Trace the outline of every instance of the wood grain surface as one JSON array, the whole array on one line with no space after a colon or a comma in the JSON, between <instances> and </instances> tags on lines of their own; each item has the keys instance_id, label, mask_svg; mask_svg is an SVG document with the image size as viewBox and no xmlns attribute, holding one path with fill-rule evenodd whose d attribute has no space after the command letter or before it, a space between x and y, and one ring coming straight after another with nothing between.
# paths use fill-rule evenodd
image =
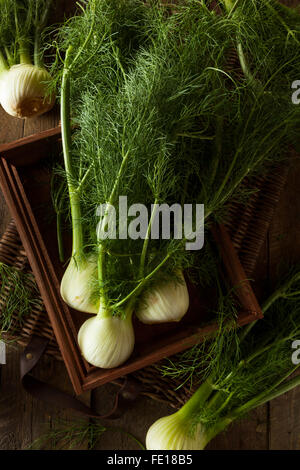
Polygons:
<instances>
[{"instance_id":1,"label":"wood grain surface","mask_svg":"<svg viewBox=\"0 0 300 470\"><path fill-rule=\"evenodd\" d=\"M0 450L25 449L36 439L55 428L60 418L71 422L74 418L67 412L34 399L22 390L19 377L19 349L12 345L7 347L7 364L2 367L2 381L0 391ZM250 450L271 449L286 449L300 450L300 387L261 407L253 412L245 419L232 425L226 432L216 437L208 447L210 449L246 449ZM265 244L261 253L261 261L256 273L256 281L264 289L270 289L283 262L289 260L300 262L300 163L296 158L291 167L286 187L283 193ZM137 402L134 408L123 417L114 421L113 425L128 430L143 441L148 428L158 417L166 415L172 412L171 408L164 404L142 397ZM10 117L0 109L0 143L7 143L22 137L56 126L59 122L57 109L44 116L34 119L23 121ZM37 367L35 372L38 377L72 393L72 387L63 364L46 356ZM106 432L94 448L99 449L125 449L130 450L138 448L132 439L119 432ZM90 403L98 411L105 411L102 405L110 400L115 386L108 384L82 396L83 402ZM10 218L1 193L0 196L0 235L2 234ZM86 440L79 448L88 449L91 444ZM285 3L294 4L299 2L291 1Z\"/></svg>"}]
</instances>

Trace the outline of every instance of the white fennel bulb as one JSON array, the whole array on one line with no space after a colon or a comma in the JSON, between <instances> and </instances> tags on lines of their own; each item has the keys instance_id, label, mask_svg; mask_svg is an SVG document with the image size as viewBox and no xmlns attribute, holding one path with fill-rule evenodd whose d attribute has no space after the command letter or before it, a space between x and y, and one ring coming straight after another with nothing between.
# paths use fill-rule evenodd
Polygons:
<instances>
[{"instance_id":1,"label":"white fennel bulb","mask_svg":"<svg viewBox=\"0 0 300 470\"><path fill-rule=\"evenodd\" d=\"M46 96L47 82L51 81L51 77L45 68L30 64L18 64L2 72L0 78L0 103L5 111L12 116L20 118L28 118L40 115L48 111L53 107L55 100L55 96Z\"/></svg>"},{"instance_id":2,"label":"white fennel bulb","mask_svg":"<svg viewBox=\"0 0 300 470\"><path fill-rule=\"evenodd\" d=\"M201 421L202 412L211 396L215 391L209 379L201 384L199 388L183 406L181 409L169 416L163 417L157 420L149 429L146 436L146 448L149 450L203 450L206 446L217 434L221 432L235 419L231 416L224 417L215 422L214 424L207 427Z\"/></svg>"},{"instance_id":3,"label":"white fennel bulb","mask_svg":"<svg viewBox=\"0 0 300 470\"><path fill-rule=\"evenodd\" d=\"M81 259L79 263L72 257L62 279L60 288L61 296L68 306L79 311L92 314L96 314L99 309L99 300L92 297L92 284L97 278L97 259L93 257L90 257L86 259Z\"/></svg>"},{"instance_id":4,"label":"white fennel bulb","mask_svg":"<svg viewBox=\"0 0 300 470\"><path fill-rule=\"evenodd\" d=\"M78 336L78 343L83 357L91 364L97 367L109 369L119 366L127 360L133 351L135 339L131 316L125 319L115 316L101 316L97 315L84 322L79 331Z\"/></svg>"},{"instance_id":5,"label":"white fennel bulb","mask_svg":"<svg viewBox=\"0 0 300 470\"><path fill-rule=\"evenodd\" d=\"M136 312L138 319L145 324L151 324L167 322L176 322L180 321L187 311L189 306L189 296L187 286L183 274L180 272L180 282L171 281L165 283L160 286L156 286L151 290L147 291L142 299Z\"/></svg>"},{"instance_id":6,"label":"white fennel bulb","mask_svg":"<svg viewBox=\"0 0 300 470\"><path fill-rule=\"evenodd\" d=\"M200 423L195 426L192 433L190 432L190 428L184 417L181 416L180 412L177 412L169 416L163 417L157 420L149 429L146 436L146 446L147 450L203 450L209 440L206 435L204 428Z\"/></svg>"}]
</instances>

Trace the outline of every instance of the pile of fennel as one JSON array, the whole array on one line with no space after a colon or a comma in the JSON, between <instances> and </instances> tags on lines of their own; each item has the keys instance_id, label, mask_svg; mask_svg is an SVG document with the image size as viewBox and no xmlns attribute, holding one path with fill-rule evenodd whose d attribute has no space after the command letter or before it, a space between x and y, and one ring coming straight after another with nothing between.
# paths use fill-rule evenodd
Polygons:
<instances>
[{"instance_id":1,"label":"pile of fennel","mask_svg":"<svg viewBox=\"0 0 300 470\"><path fill-rule=\"evenodd\" d=\"M101 367L116 367L128 359L134 347L133 314L150 323L160 321L178 321L188 309L188 297L183 273L185 269L195 266L196 254L185 249L185 239L150 238L152 209L157 204L205 204L204 223L208 218L220 217L229 199L239 193L240 184L244 179L264 170L269 163L280 159L288 145L294 143L300 112L291 103L289 93L282 93L282 84L292 82L297 73L300 54L299 44L289 34L279 12L269 16L269 23L262 28L263 17L269 10L269 2L253 2L241 12L238 8L218 14L210 10L201 2L189 0L182 2L171 17L163 5L153 4L146 6L139 0L122 1L90 0L82 13L62 27L56 42L63 62L56 72L56 82L61 82L61 117L66 180L68 184L73 241L72 256L61 285L62 296L70 306L96 315L88 319L79 330L78 340L83 356L93 365ZM150 209L148 231L138 240L121 237L103 239L98 237L97 208L103 203L116 208L117 234L122 227L117 205L122 196L126 196L128 207L140 203ZM231 73L227 60L233 50L237 51L242 73ZM277 30L276 50L270 47L270 32ZM107 211L100 222L105 230L109 216ZM292 41L295 47L285 52L286 41ZM178 202L178 186L184 188ZM71 123L78 125L71 136ZM178 312L172 307L176 302L180 307ZM158 303L158 312L153 306L154 301ZM173 295L181 297L179 303Z\"/></svg>"},{"instance_id":2,"label":"pile of fennel","mask_svg":"<svg viewBox=\"0 0 300 470\"><path fill-rule=\"evenodd\" d=\"M48 84L51 80L51 76L44 66L42 57L41 38L46 25L48 15L52 0L1 0L0 7L0 104L7 113L17 118L28 118L40 115L47 112L53 107L55 100L55 93L48 94Z\"/></svg>"}]
</instances>

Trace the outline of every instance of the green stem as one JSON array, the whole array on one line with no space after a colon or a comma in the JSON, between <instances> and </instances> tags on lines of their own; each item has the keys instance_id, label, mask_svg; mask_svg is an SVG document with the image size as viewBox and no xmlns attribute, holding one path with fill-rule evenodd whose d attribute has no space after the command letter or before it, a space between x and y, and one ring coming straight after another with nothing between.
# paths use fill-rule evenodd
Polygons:
<instances>
[{"instance_id":1,"label":"green stem","mask_svg":"<svg viewBox=\"0 0 300 470\"><path fill-rule=\"evenodd\" d=\"M33 52L34 65L35 65L42 68L44 65L42 56L41 51L41 40L40 38L41 30L39 34L38 33L38 28L37 28L35 36L34 45L34 54Z\"/></svg>"},{"instance_id":2,"label":"green stem","mask_svg":"<svg viewBox=\"0 0 300 470\"><path fill-rule=\"evenodd\" d=\"M233 391L229 394L225 394L225 392L220 391L216 393L215 393L208 403L207 406L208 409L214 408L216 409L215 413L219 414L228 404L232 398L233 396Z\"/></svg>"},{"instance_id":3,"label":"green stem","mask_svg":"<svg viewBox=\"0 0 300 470\"><path fill-rule=\"evenodd\" d=\"M213 427L209 428L206 432L206 445L215 437L220 433L225 430L227 426L228 426L233 422L235 418L229 416L219 420Z\"/></svg>"},{"instance_id":4,"label":"green stem","mask_svg":"<svg viewBox=\"0 0 300 470\"><path fill-rule=\"evenodd\" d=\"M150 233L152 225L153 220L157 211L157 204L158 200L156 198L154 202L153 208L148 226L147 231L143 245L141 257L140 262L139 274L139 278L142 278L144 274L144 269L146 256L150 237Z\"/></svg>"},{"instance_id":5,"label":"green stem","mask_svg":"<svg viewBox=\"0 0 300 470\"><path fill-rule=\"evenodd\" d=\"M276 16L278 20L286 30L289 35L292 36L295 41L299 44L299 42L293 30L291 30L287 23L286 23L278 12L274 7L273 8L268 0L266 3L267 8L269 8L272 13L272 14ZM276 2L276 6L282 9L280 10L284 12L286 13L289 12L290 15L291 13L290 8L281 4ZM296 14L299 19L299 14L298 16L296 12Z\"/></svg>"},{"instance_id":6,"label":"green stem","mask_svg":"<svg viewBox=\"0 0 300 470\"><path fill-rule=\"evenodd\" d=\"M237 45L237 50L240 64L244 75L245 75L246 79L248 79L249 83L252 83L254 80L253 76L250 71L249 67L244 54L243 48L241 43L239 42Z\"/></svg>"},{"instance_id":7,"label":"green stem","mask_svg":"<svg viewBox=\"0 0 300 470\"><path fill-rule=\"evenodd\" d=\"M107 298L104 285L105 281L105 259L106 251L103 246L103 243L101 243L101 240L98 240L99 244L98 259L98 277L100 289L100 308L99 315L103 315L106 308L107 308L108 304ZM111 192L105 213L102 220L103 230L107 229L106 228L106 220L108 216L110 206L112 206L115 201L115 198L118 186L127 162L129 155L129 150L123 157L122 162L119 169L118 174L115 180L113 188Z\"/></svg>"},{"instance_id":8,"label":"green stem","mask_svg":"<svg viewBox=\"0 0 300 470\"><path fill-rule=\"evenodd\" d=\"M14 57L11 53L8 47L6 45L5 48L4 48L8 63L9 67L13 66L14 64L15 66L15 61Z\"/></svg>"},{"instance_id":9,"label":"green stem","mask_svg":"<svg viewBox=\"0 0 300 470\"><path fill-rule=\"evenodd\" d=\"M7 62L2 51L0 49L0 74L9 70L9 67Z\"/></svg>"},{"instance_id":10,"label":"green stem","mask_svg":"<svg viewBox=\"0 0 300 470\"><path fill-rule=\"evenodd\" d=\"M77 53L70 66L71 69L74 66L81 55L92 36L93 31L95 22L95 14L93 14L91 25L89 32L83 44L79 49ZM91 0L90 2L93 13L95 12L95 0Z\"/></svg>"},{"instance_id":11,"label":"green stem","mask_svg":"<svg viewBox=\"0 0 300 470\"><path fill-rule=\"evenodd\" d=\"M65 260L64 251L64 246L62 234L62 214L59 212L57 212L57 237L58 245L59 259L62 264Z\"/></svg>"},{"instance_id":12,"label":"green stem","mask_svg":"<svg viewBox=\"0 0 300 470\"><path fill-rule=\"evenodd\" d=\"M261 393L251 400L239 407L235 409L228 415L221 419L213 426L206 431L206 444L209 442L217 435L221 432L230 424L241 416L262 405L278 397L287 392L300 385L300 376L295 378L271 391Z\"/></svg>"},{"instance_id":13,"label":"green stem","mask_svg":"<svg viewBox=\"0 0 300 470\"><path fill-rule=\"evenodd\" d=\"M46 3L41 19L38 22L38 11L37 13L38 6L38 2L36 5L36 23L34 41L34 64L39 67L43 67L44 66L42 53L41 48L41 38L44 27L45 28L49 14L50 9L52 2L52 0L48 0Z\"/></svg>"},{"instance_id":14,"label":"green stem","mask_svg":"<svg viewBox=\"0 0 300 470\"><path fill-rule=\"evenodd\" d=\"M218 202L218 199L231 176L237 159L241 151L241 147L237 150L234 156L231 164L224 178L222 183L214 196L213 202L206 212L205 219L206 219L213 213L216 206L222 206L229 198L233 194L235 190L249 173L250 171L253 172L256 167L264 160L266 154L270 153L277 141L274 139L272 143L268 149L261 155L251 168L246 169L244 172L228 191L224 194ZM267 135L265 137L261 143L261 146L267 138L273 133L279 130L286 122L282 122ZM282 138L284 135L284 130L282 133ZM278 131L277 136L278 138Z\"/></svg>"},{"instance_id":15,"label":"green stem","mask_svg":"<svg viewBox=\"0 0 300 470\"><path fill-rule=\"evenodd\" d=\"M15 33L16 41L17 45L18 43L19 49L18 47L19 59L21 64L31 64L31 59L29 51L29 45L27 40L22 37L20 30L19 24L18 11L18 6L19 8L18 2L14 1L14 11L15 23L16 35ZM28 8L27 14L29 14L29 10Z\"/></svg>"},{"instance_id":16,"label":"green stem","mask_svg":"<svg viewBox=\"0 0 300 470\"><path fill-rule=\"evenodd\" d=\"M205 432L206 436L205 445L209 442L221 432L225 430L226 427L241 416L255 408L276 398L287 392L300 385L300 376L299 376L278 387L271 392L264 392L260 394L256 397L249 401L245 404L239 407L234 410L228 415L221 419L214 425Z\"/></svg>"},{"instance_id":17,"label":"green stem","mask_svg":"<svg viewBox=\"0 0 300 470\"><path fill-rule=\"evenodd\" d=\"M259 356L267 351L273 347L272 343L264 346L258 349L247 357L239 362L233 371L232 371L226 376L222 382L222 388L229 381L231 377L235 375L239 370L247 366L248 364ZM218 410L218 412L226 406L229 402L233 396L233 393L227 394L222 390L218 390L211 399L208 404L208 408L214 407L220 403L220 407ZM285 338L280 341L286 341L286 338ZM226 398L224 403L224 394Z\"/></svg>"},{"instance_id":18,"label":"green stem","mask_svg":"<svg viewBox=\"0 0 300 470\"><path fill-rule=\"evenodd\" d=\"M238 148L233 158L230 166L221 184L215 194L214 199L213 206L218 203L218 199L222 193L231 175L234 168L235 168L235 164L237 160L238 156L240 152ZM239 185L240 181L244 179L245 175L243 175L239 180L239 181L230 192L230 194L229 193L225 196L222 198L221 203L225 200L224 199L234 191L235 187ZM206 215L206 219L213 211L211 208Z\"/></svg>"},{"instance_id":19,"label":"green stem","mask_svg":"<svg viewBox=\"0 0 300 470\"><path fill-rule=\"evenodd\" d=\"M91 170L91 165L85 173L78 185L77 190L79 192L80 192L89 174Z\"/></svg>"},{"instance_id":20,"label":"green stem","mask_svg":"<svg viewBox=\"0 0 300 470\"><path fill-rule=\"evenodd\" d=\"M237 7L240 0L221 0L221 1L223 4L228 15L228 17L231 17L235 11Z\"/></svg>"},{"instance_id":21,"label":"green stem","mask_svg":"<svg viewBox=\"0 0 300 470\"><path fill-rule=\"evenodd\" d=\"M228 13L231 12L234 5L234 1L232 0L223 0L223 2Z\"/></svg>"},{"instance_id":22,"label":"green stem","mask_svg":"<svg viewBox=\"0 0 300 470\"><path fill-rule=\"evenodd\" d=\"M214 389L209 379L204 382L192 396L178 412L179 415L185 419L189 419L196 415L199 410L204 406L207 400L210 396L213 393Z\"/></svg>"},{"instance_id":23,"label":"green stem","mask_svg":"<svg viewBox=\"0 0 300 470\"><path fill-rule=\"evenodd\" d=\"M267 300L263 303L262 308L262 312L265 314L272 305L279 299L285 296L285 294L288 290L293 284L293 283L298 281L300 277L300 273L296 273L296 274L286 281L286 283L271 294ZM258 356L266 351L272 347L272 343L257 350L246 358L240 361L235 370L229 373L225 378L223 383L226 383L234 373L246 365L253 360ZM257 320L243 328L241 333L239 337L240 343L245 339L255 325L259 320ZM211 407L217 403L222 402L224 392L220 390L213 396L208 406ZM213 384L213 374L209 378ZM282 339L283 342L287 339Z\"/></svg>"},{"instance_id":24,"label":"green stem","mask_svg":"<svg viewBox=\"0 0 300 470\"><path fill-rule=\"evenodd\" d=\"M120 301L113 305L112 308L118 308L128 301L132 296L136 297L139 293L148 280L152 278L153 276L167 261L170 258L171 254L168 254L154 270L150 273L141 281L139 283L127 296Z\"/></svg>"},{"instance_id":25,"label":"green stem","mask_svg":"<svg viewBox=\"0 0 300 470\"><path fill-rule=\"evenodd\" d=\"M213 154L212 168L210 176L210 184L211 186L214 182L219 164L220 159L221 155L222 147L223 124L223 116L217 116L216 123L216 134L214 143L215 149L214 156Z\"/></svg>"},{"instance_id":26,"label":"green stem","mask_svg":"<svg viewBox=\"0 0 300 470\"><path fill-rule=\"evenodd\" d=\"M267 390L262 392L250 400L238 407L232 410L228 415L221 419L214 425L205 432L207 443L227 427L230 423L244 414L261 405L287 392L300 384L300 376L282 384L288 377L300 367L298 364L282 377ZM209 397L211 397L206 405L207 409L214 409L216 414L218 414L227 407L233 397L233 393L227 394L221 389L212 395L212 392L207 396L203 403L202 385L198 390L183 408L188 411L183 411L183 415L191 419L196 412L201 409ZM294 283L298 281L300 277L300 272L292 276L265 301L262 308L264 314L278 299L285 297L293 286ZM229 380L231 376L250 362L273 346L273 344L268 344L256 350L245 359L241 361L233 371L225 377L223 383ZM204 391L208 381L212 391L215 388L213 373L204 384ZM251 330L256 322L253 324L249 325L243 335L239 336L241 342ZM288 339L283 337L280 341L285 341Z\"/></svg>"},{"instance_id":27,"label":"green stem","mask_svg":"<svg viewBox=\"0 0 300 470\"><path fill-rule=\"evenodd\" d=\"M69 47L66 54L63 72L61 91L61 127L63 152L65 168L67 175L67 181L71 208L72 228L72 256L78 259L83 251L83 234L81 212L80 201L80 197L76 187L74 187L75 176L72 165L71 150L71 136L70 113L70 81L69 58L72 51L72 46Z\"/></svg>"},{"instance_id":28,"label":"green stem","mask_svg":"<svg viewBox=\"0 0 300 470\"><path fill-rule=\"evenodd\" d=\"M274 399L291 390L300 384L300 375L283 384L270 392L269 389L267 392L263 392L239 407L236 408L231 414L234 418L234 419L248 412L257 407ZM292 373L291 371L289 375Z\"/></svg>"},{"instance_id":29,"label":"green stem","mask_svg":"<svg viewBox=\"0 0 300 470\"><path fill-rule=\"evenodd\" d=\"M123 156L122 162L119 169L113 188L110 196L108 204L110 205L114 204L115 200L116 192L118 188L120 180L122 176L126 166L128 158L129 158L129 151L127 151Z\"/></svg>"},{"instance_id":30,"label":"green stem","mask_svg":"<svg viewBox=\"0 0 300 470\"><path fill-rule=\"evenodd\" d=\"M99 244L98 255L98 278L99 286L100 304L100 308L98 314L101 317L108 316L107 313L107 298L105 289L104 284L104 272L105 266L104 262L105 258L105 252L103 244Z\"/></svg>"},{"instance_id":31,"label":"green stem","mask_svg":"<svg viewBox=\"0 0 300 470\"><path fill-rule=\"evenodd\" d=\"M237 51L239 59L240 64L244 75L245 77L248 81L250 85L254 87L257 91L262 92L263 88L259 81L255 79L251 72L251 71L246 59L241 42L239 41L238 40L237 47ZM226 10L229 16L232 16L239 2L239 0L234 1L232 0L222 0Z\"/></svg>"},{"instance_id":32,"label":"green stem","mask_svg":"<svg viewBox=\"0 0 300 470\"><path fill-rule=\"evenodd\" d=\"M20 39L19 42L19 49L20 63L23 64L32 64L31 58L29 50L29 46L26 40Z\"/></svg>"},{"instance_id":33,"label":"green stem","mask_svg":"<svg viewBox=\"0 0 300 470\"><path fill-rule=\"evenodd\" d=\"M239 60L243 73L245 77L248 81L250 86L251 86L259 93L263 93L264 90L262 85L253 75L247 62L243 49L242 44L239 42L237 45L237 49Z\"/></svg>"}]
</instances>

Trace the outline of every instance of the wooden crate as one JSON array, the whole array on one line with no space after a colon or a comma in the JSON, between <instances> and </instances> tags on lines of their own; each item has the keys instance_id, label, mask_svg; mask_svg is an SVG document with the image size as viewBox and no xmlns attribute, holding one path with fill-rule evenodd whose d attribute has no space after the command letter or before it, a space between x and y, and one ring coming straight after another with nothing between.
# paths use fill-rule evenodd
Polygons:
<instances>
[{"instance_id":1,"label":"wooden crate","mask_svg":"<svg viewBox=\"0 0 300 470\"><path fill-rule=\"evenodd\" d=\"M11 214L14 219L34 274L63 358L75 391L78 394L154 363L165 357L170 356L190 347L217 329L217 325L209 321L206 297L194 286L189 285L190 297L190 309L181 322L175 324L145 325L134 319L136 342L133 354L125 364L113 369L101 369L90 365L82 357L77 342L77 333L80 326L87 317L86 314L70 309L61 298L59 285L65 268L59 262L56 239L56 226L53 214L50 191L50 183L51 173L45 159L60 150L61 144L60 127L18 140L12 143L0 146L0 184ZM215 239L219 247L230 284L236 287L237 296L241 307L238 318L238 324L244 325L262 317L261 310L235 250L226 230L223 226L216 226L213 231Z\"/></svg>"}]
</instances>

